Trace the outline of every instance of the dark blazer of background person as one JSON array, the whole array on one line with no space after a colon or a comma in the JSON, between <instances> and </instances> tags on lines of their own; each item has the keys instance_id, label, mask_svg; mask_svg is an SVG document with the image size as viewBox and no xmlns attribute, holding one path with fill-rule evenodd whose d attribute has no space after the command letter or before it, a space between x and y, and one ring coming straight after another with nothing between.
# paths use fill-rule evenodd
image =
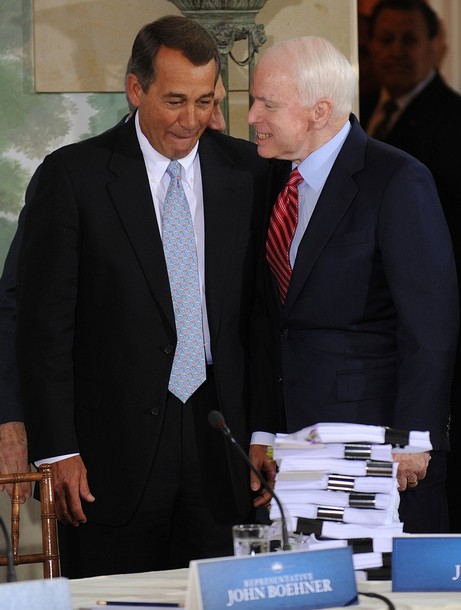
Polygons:
<instances>
[{"instance_id":1,"label":"dark blazer of background person","mask_svg":"<svg viewBox=\"0 0 461 610\"><path fill-rule=\"evenodd\" d=\"M288 433L319 422L347 422L388 426L404 430L429 430L434 450L444 452L448 449L449 393L458 325L458 303L456 273L450 237L432 177L426 167L405 153L368 137L352 115L352 128L331 170L299 247L285 304L281 307L274 276L266 267L266 278L279 360L276 370ZM430 505L421 506L421 491L434 483L445 484L444 462L432 457L426 478L420 481L417 490L408 489L401 494L401 519L410 522L416 531L425 531L424 510L432 510ZM292 163L279 161L270 199L273 203L287 180Z\"/></svg>"},{"instance_id":2,"label":"dark blazer of background person","mask_svg":"<svg viewBox=\"0 0 461 610\"><path fill-rule=\"evenodd\" d=\"M360 122L367 131L370 120L379 102L381 87L389 95L397 99L409 94L435 71L435 75L429 81L409 102L391 126L383 140L415 156L428 167L433 175L452 238L457 266L461 270L461 192L459 180L459 170L461 163L459 143L461 139L461 95L445 82L438 69L446 50L443 25L430 3L385 0L374 5L370 18L369 50L375 73L376 91L360 92ZM461 418L456 412L461 404L461 376L455 374L452 389L453 415L459 418L459 430L461 430ZM458 344L457 367L461 364L461 344ZM455 435L453 444L459 444Z\"/></svg>"},{"instance_id":3,"label":"dark blazer of background person","mask_svg":"<svg viewBox=\"0 0 461 610\"><path fill-rule=\"evenodd\" d=\"M409 153L428 166L433 176L452 237L454 250L458 268L461 268L461 197L460 178L461 155L459 145L461 138L461 96L446 84L438 72L431 82L409 103L387 135L385 141ZM361 97L360 108L360 122L365 127L378 101L378 93ZM461 405L461 376L457 375L453 381L453 393L455 402ZM457 361L461 362L459 355Z\"/></svg>"},{"instance_id":4,"label":"dark blazer of background person","mask_svg":"<svg viewBox=\"0 0 461 610\"><path fill-rule=\"evenodd\" d=\"M15 343L16 333L16 288L17 266L19 251L22 240L23 227L25 211L23 207L19 216L17 230L11 243L5 260L3 272L0 278L0 404L0 424L11 422L22 422L24 418L22 402L20 398L19 381L17 368ZM26 192L25 200L26 206L32 195L38 178L38 170L33 175Z\"/></svg>"},{"instance_id":5,"label":"dark blazer of background person","mask_svg":"<svg viewBox=\"0 0 461 610\"><path fill-rule=\"evenodd\" d=\"M16 338L16 286L18 258L23 236L24 220L28 204L35 191L41 167L38 167L31 178L25 194L25 204L19 215L17 228L6 257L2 274L0 278L0 411L0 424L11 422L22 422L24 418L22 402L21 402L17 367L15 342Z\"/></svg>"},{"instance_id":6,"label":"dark blazer of background person","mask_svg":"<svg viewBox=\"0 0 461 610\"><path fill-rule=\"evenodd\" d=\"M0 356L0 424L23 421L23 410L19 392L19 383L15 355L16 301L15 289L16 283L17 252L22 238L17 232L11 244L9 252L5 261L5 268L0 280L0 339L1 343Z\"/></svg>"},{"instance_id":7,"label":"dark blazer of background person","mask_svg":"<svg viewBox=\"0 0 461 610\"><path fill-rule=\"evenodd\" d=\"M433 174L452 239L458 274L458 284L461 292L460 272L461 268L461 190L460 179L461 157L461 96L446 84L438 72L431 82L409 103L386 136L385 141L411 154L427 165ZM461 532L461 503L457 486L461 465L461 376L459 372L461 365L461 341L459 336L451 394L451 416L450 430L451 448L448 458L448 483L447 488L450 517L450 532ZM378 94L361 96L360 107L361 124L365 127L378 101Z\"/></svg>"},{"instance_id":8,"label":"dark blazer of background person","mask_svg":"<svg viewBox=\"0 0 461 610\"><path fill-rule=\"evenodd\" d=\"M162 245L142 155L132 119L99 136L54 152L43 161L35 198L29 203L19 267L18 298L18 358L27 422L31 460L79 452L87 468L90 487L98 501L84 506L87 519L112 524L127 522L137 506L162 433L162 425L175 333L174 317ZM204 196L206 279L206 295L219 406L238 441L247 446L248 319L254 285L254 259L268 164L257 156L254 145L207 129L200 140L199 148ZM216 518L238 520L247 516L249 505L249 480L246 465L226 446L231 480L221 469L222 465L213 453L218 435L208 424L200 423L198 443L203 459L203 469L211 486Z\"/></svg>"},{"instance_id":9,"label":"dark blazer of background person","mask_svg":"<svg viewBox=\"0 0 461 610\"><path fill-rule=\"evenodd\" d=\"M22 237L24 214L23 208L18 221L18 228L10 246L5 262L3 272L0 278L0 473L23 472L30 470L28 459L27 440L24 422L23 406L20 397L19 381L17 368L15 343L16 329L16 287L17 259ZM19 491L19 497L21 502L26 500L31 494L31 483L21 483ZM27 204L35 187L38 172L35 172L28 186L25 199ZM0 486L0 492L4 487L11 496L13 490L11 485Z\"/></svg>"}]
</instances>

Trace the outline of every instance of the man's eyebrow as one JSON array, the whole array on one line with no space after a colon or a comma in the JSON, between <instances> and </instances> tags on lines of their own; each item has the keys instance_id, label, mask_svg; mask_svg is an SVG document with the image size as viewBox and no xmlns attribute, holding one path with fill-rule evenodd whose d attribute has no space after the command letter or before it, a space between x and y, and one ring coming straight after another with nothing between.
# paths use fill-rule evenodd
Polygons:
<instances>
[{"instance_id":1,"label":"man's eyebrow","mask_svg":"<svg viewBox=\"0 0 461 610\"><path fill-rule=\"evenodd\" d=\"M215 91L213 90L209 92L204 94L197 99L210 98L208 97L214 98L215 94Z\"/></svg>"},{"instance_id":2,"label":"man's eyebrow","mask_svg":"<svg viewBox=\"0 0 461 610\"><path fill-rule=\"evenodd\" d=\"M255 99L259 101L261 101L265 103L275 104L277 103L273 100L264 96L254 96L250 90L250 95Z\"/></svg>"},{"instance_id":3,"label":"man's eyebrow","mask_svg":"<svg viewBox=\"0 0 461 610\"><path fill-rule=\"evenodd\" d=\"M161 96L164 98L169 98L173 97L182 99L186 99L187 96L186 95L182 93L178 93L173 91L168 91Z\"/></svg>"},{"instance_id":4,"label":"man's eyebrow","mask_svg":"<svg viewBox=\"0 0 461 610\"><path fill-rule=\"evenodd\" d=\"M183 93L179 93L172 91L170 91L165 93L162 97L165 98L173 98L171 97L182 99L187 99L187 95ZM215 93L212 89L212 91L205 93L198 98L196 99L214 98Z\"/></svg>"}]
</instances>

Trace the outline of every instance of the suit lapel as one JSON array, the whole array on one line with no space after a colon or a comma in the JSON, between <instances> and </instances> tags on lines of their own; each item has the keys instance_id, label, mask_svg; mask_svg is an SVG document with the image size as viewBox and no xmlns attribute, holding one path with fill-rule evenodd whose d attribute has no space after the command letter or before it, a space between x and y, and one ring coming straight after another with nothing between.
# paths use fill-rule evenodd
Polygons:
<instances>
[{"instance_id":1,"label":"suit lapel","mask_svg":"<svg viewBox=\"0 0 461 610\"><path fill-rule=\"evenodd\" d=\"M328 177L308 226L300 243L294 268L283 311L284 316L288 314L308 279L311 272L318 258L347 212L357 192L357 186L353 178L353 174L364 166L364 154L367 137L355 118L351 118L352 128L338 156Z\"/></svg>"},{"instance_id":2,"label":"suit lapel","mask_svg":"<svg viewBox=\"0 0 461 610\"><path fill-rule=\"evenodd\" d=\"M206 131L200 139L199 150L202 180L204 207L205 241L205 282L208 319L213 336L217 335L219 327L226 278L235 242L239 219L239 208L248 201L242 193L241 176L232 168L233 162L224 151Z\"/></svg>"},{"instance_id":3,"label":"suit lapel","mask_svg":"<svg viewBox=\"0 0 461 610\"><path fill-rule=\"evenodd\" d=\"M136 255L150 289L152 296L164 313L171 326L175 327L173 310L166 266L161 238L159 231L144 161L137 139L135 131L134 120L130 120L127 124L120 127L120 132L109 165L109 169L115 176L114 180L108 184L108 190L111 196L115 207Z\"/></svg>"}]
</instances>

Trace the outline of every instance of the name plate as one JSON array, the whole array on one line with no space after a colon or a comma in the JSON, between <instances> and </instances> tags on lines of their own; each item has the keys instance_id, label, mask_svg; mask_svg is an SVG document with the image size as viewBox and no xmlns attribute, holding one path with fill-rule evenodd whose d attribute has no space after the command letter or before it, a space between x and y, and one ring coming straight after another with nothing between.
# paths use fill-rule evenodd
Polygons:
<instances>
[{"instance_id":1,"label":"name plate","mask_svg":"<svg viewBox=\"0 0 461 610\"><path fill-rule=\"evenodd\" d=\"M327 608L354 605L358 603L355 575L350 547L323 550L272 552L249 557L231 557L194 561L190 563L186 606L187 610L215 610L219 608L231 608L235 610L302 610Z\"/></svg>"},{"instance_id":2,"label":"name plate","mask_svg":"<svg viewBox=\"0 0 461 610\"><path fill-rule=\"evenodd\" d=\"M393 541L392 564L392 590L402 592L421 591L444 592L461 591L461 536L443 536L435 535L423 536L412 535L408 537L395 537Z\"/></svg>"},{"instance_id":3,"label":"name plate","mask_svg":"<svg viewBox=\"0 0 461 610\"><path fill-rule=\"evenodd\" d=\"M72 610L72 603L69 582L66 578L56 578L52 579L39 579L32 581L23 581L0 584L0 610L49 610L58 608L61 610Z\"/></svg>"}]
</instances>

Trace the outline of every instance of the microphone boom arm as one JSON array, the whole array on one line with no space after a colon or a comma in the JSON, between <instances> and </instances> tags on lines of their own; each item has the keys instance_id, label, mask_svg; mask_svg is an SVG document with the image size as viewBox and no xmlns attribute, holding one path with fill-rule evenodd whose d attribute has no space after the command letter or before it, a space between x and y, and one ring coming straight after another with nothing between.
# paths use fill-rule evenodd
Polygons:
<instances>
[{"instance_id":1,"label":"microphone boom arm","mask_svg":"<svg viewBox=\"0 0 461 610\"><path fill-rule=\"evenodd\" d=\"M285 551L291 549L288 534L286 520L283 507L279 499L274 490L267 481L259 469L255 467L245 452L233 436L230 430L227 426L221 413L212 410L209 415L209 423L216 429L224 434L234 446L253 472L258 478L265 490L269 492L271 496L276 502L279 508L281 516L282 538L282 549Z\"/></svg>"}]
</instances>

